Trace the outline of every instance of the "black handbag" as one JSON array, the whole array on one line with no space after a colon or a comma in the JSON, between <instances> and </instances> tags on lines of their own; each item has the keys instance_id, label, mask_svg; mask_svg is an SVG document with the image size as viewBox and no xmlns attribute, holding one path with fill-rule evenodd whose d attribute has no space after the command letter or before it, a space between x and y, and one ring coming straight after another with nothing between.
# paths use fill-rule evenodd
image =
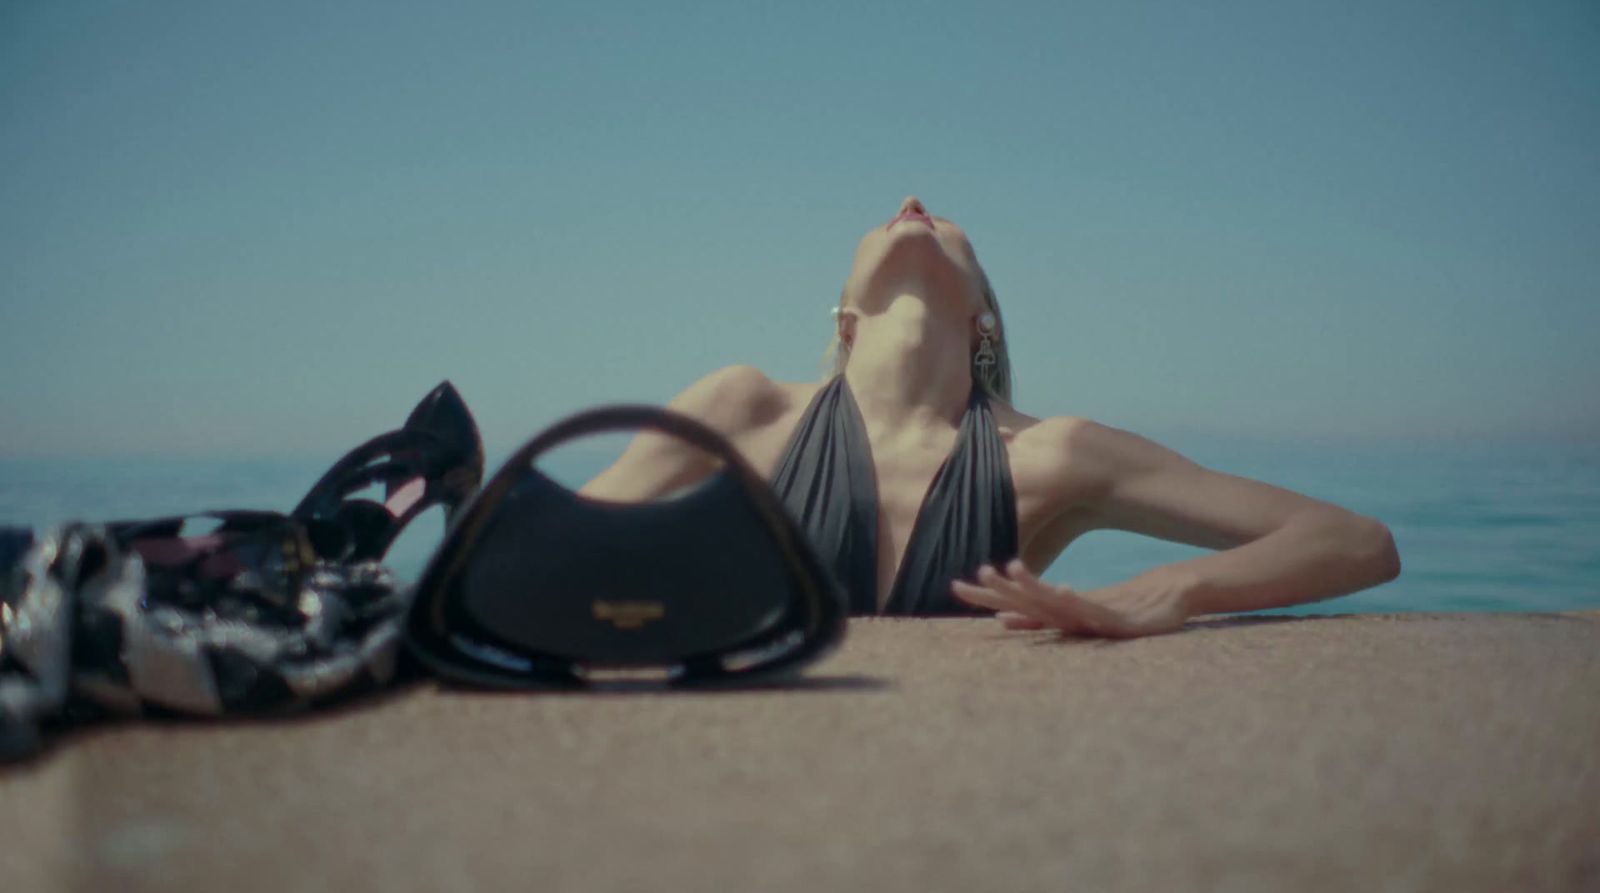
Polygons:
<instances>
[{"instance_id":1,"label":"black handbag","mask_svg":"<svg viewBox=\"0 0 1600 893\"><path fill-rule=\"evenodd\" d=\"M770 488L719 434L682 414L648 406L617 406L586 411L557 423L518 449L458 517L420 577L405 628L406 643L423 664L447 680L499 687L568 686L635 678L680 685L763 679L795 671L839 643L845 630L848 602ZM558 444L596 433L652 429L678 438L722 461L719 470L689 489L659 501L634 504L587 499L560 485L535 467L534 460Z\"/></svg>"}]
</instances>

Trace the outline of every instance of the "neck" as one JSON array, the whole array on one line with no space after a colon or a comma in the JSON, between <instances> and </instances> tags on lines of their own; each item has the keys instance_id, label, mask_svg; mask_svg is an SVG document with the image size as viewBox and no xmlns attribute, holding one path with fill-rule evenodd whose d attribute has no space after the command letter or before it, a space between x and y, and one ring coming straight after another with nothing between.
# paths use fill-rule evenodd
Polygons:
<instances>
[{"instance_id":1,"label":"neck","mask_svg":"<svg viewBox=\"0 0 1600 893\"><path fill-rule=\"evenodd\" d=\"M946 318L930 313L925 301L909 293L893 299L883 311L860 319L844 376L865 420L877 422L876 428L945 423L958 426L974 387L969 366L969 338L964 320Z\"/></svg>"}]
</instances>

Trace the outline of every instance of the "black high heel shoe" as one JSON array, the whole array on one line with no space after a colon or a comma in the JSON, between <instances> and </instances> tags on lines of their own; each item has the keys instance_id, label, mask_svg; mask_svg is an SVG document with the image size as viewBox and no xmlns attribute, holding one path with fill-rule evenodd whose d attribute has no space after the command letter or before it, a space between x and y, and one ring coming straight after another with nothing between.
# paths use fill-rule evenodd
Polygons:
<instances>
[{"instance_id":1,"label":"black high heel shoe","mask_svg":"<svg viewBox=\"0 0 1600 893\"><path fill-rule=\"evenodd\" d=\"M378 562L407 524L432 505L442 504L451 517L474 495L483 473L483 451L476 425L460 396L447 381L424 397L400 428L367 441L334 464L290 513L234 510L96 525L70 524L36 537L33 531L0 529L0 700L0 763L29 748L37 722L65 710L69 689L83 703L115 714L150 709L194 715L256 713L307 705L383 685L394 676L402 618L410 596ZM361 490L382 485L383 501L360 498Z\"/></svg>"},{"instance_id":2,"label":"black high heel shoe","mask_svg":"<svg viewBox=\"0 0 1600 893\"><path fill-rule=\"evenodd\" d=\"M447 524L476 491L483 475L483 450L477 426L459 393L447 380L428 393L414 408L400 428L374 437L349 452L326 471L288 515L270 511L230 510L106 524L107 530L123 547L134 551L154 566L183 568L204 577L224 576L240 564L221 557L231 543L284 543L286 525L302 527L313 554L305 559L344 563L380 560L409 523L433 505L444 505ZM356 495L379 484L385 496L381 502Z\"/></svg>"},{"instance_id":3,"label":"black high heel shoe","mask_svg":"<svg viewBox=\"0 0 1600 893\"><path fill-rule=\"evenodd\" d=\"M292 606L299 583L316 562L348 564L381 560L389 547L411 521L434 504L444 505L447 523L475 492L483 476L483 449L476 424L459 393L444 381L416 405L400 428L377 436L348 452L319 479L290 513L250 510L220 511L106 524L107 532L122 548L140 555L149 570L151 591L170 603L197 606L206 602L243 572L251 577L242 582L268 601ZM384 488L382 502L356 495L379 484Z\"/></svg>"},{"instance_id":4,"label":"black high heel shoe","mask_svg":"<svg viewBox=\"0 0 1600 893\"><path fill-rule=\"evenodd\" d=\"M445 506L447 526L464 503L475 493L483 477L484 455L478 429L462 398L449 382L442 383L419 402L400 429L378 436L354 449L328 470L289 515L307 523L320 555L328 560L356 561L380 559L399 534L418 515L436 503ZM380 482L384 488L384 501L356 498L352 495ZM345 538L342 544L326 539L325 526L314 522L331 522Z\"/></svg>"}]
</instances>

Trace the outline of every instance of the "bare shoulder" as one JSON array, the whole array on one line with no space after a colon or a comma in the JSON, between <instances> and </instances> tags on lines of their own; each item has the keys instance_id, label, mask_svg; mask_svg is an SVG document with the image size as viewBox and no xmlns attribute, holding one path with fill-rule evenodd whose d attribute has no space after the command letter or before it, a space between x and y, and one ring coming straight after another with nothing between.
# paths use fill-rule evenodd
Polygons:
<instances>
[{"instance_id":1,"label":"bare shoulder","mask_svg":"<svg viewBox=\"0 0 1600 893\"><path fill-rule=\"evenodd\" d=\"M997 399L991 399L991 407L1002 434L1010 446L1012 453L1035 454L1063 458L1067 449L1081 442L1092 428L1103 427L1088 419L1074 416L1059 416L1037 417L1024 413Z\"/></svg>"},{"instance_id":2,"label":"bare shoulder","mask_svg":"<svg viewBox=\"0 0 1600 893\"><path fill-rule=\"evenodd\" d=\"M735 437L770 425L790 412L795 402L798 386L774 381L758 368L742 364L722 367L702 377L683 391L668 404L669 408L697 419L725 436Z\"/></svg>"},{"instance_id":3,"label":"bare shoulder","mask_svg":"<svg viewBox=\"0 0 1600 893\"><path fill-rule=\"evenodd\" d=\"M1036 417L1023 413L1000 401L992 401L996 419L1008 443L1010 460L1021 485L1023 476L1030 478L1046 491L1063 491L1055 495L1071 495L1075 501L1090 497L1104 490L1114 479L1119 461L1129 452L1141 452L1141 443L1157 450L1161 448L1132 434L1085 417L1066 415Z\"/></svg>"},{"instance_id":4,"label":"bare shoulder","mask_svg":"<svg viewBox=\"0 0 1600 893\"><path fill-rule=\"evenodd\" d=\"M715 370L692 383L669 402L667 408L705 424L747 455L749 441L772 424L772 420L784 414L788 394L754 366L736 365ZM616 501L635 501L653 499L701 479L714 470L716 461L707 453L680 439L663 432L640 430L617 461L579 489L578 493L589 498Z\"/></svg>"}]
</instances>

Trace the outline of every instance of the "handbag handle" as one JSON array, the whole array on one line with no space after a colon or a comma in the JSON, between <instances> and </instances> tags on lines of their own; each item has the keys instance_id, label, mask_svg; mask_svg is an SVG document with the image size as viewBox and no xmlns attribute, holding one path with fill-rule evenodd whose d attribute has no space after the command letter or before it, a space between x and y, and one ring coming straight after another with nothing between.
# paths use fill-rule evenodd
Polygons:
<instances>
[{"instance_id":1,"label":"handbag handle","mask_svg":"<svg viewBox=\"0 0 1600 893\"><path fill-rule=\"evenodd\" d=\"M770 529L779 536L783 548L793 548L796 530L773 492L726 439L701 422L675 411L643 404L617 404L579 412L560 421L534 437L511 455L491 479L485 483L448 532L436 555L462 555L462 550L454 548L461 539L474 538L501 499L514 487L522 473L539 456L568 441L597 434L651 429L676 437L720 459L733 473ZM422 574L425 580L433 570L431 566Z\"/></svg>"},{"instance_id":2,"label":"handbag handle","mask_svg":"<svg viewBox=\"0 0 1600 893\"><path fill-rule=\"evenodd\" d=\"M803 596L810 604L803 634L812 643L773 665L792 665L831 647L843 633L844 602L807 540L776 495L725 438L701 422L671 410L648 405L622 404L582 411L555 423L515 451L454 520L418 581L417 594L442 593L463 570L473 551L470 546L480 537L502 501L530 470L535 459L557 446L577 438L604 433L651 430L673 436L722 461L781 552L808 578ZM426 615L426 627L437 632L445 627L443 598L433 597L414 607ZM742 670L715 669L691 674L705 678L747 675ZM504 680L480 677L479 681L503 685ZM413 634L412 645L424 645Z\"/></svg>"},{"instance_id":3,"label":"handbag handle","mask_svg":"<svg viewBox=\"0 0 1600 893\"><path fill-rule=\"evenodd\" d=\"M530 464L542 454L569 441L597 434L651 429L673 436L714 456L736 470L743 479L758 485L765 485L726 439L704 424L678 412L654 406L624 404L596 408L567 417L534 438L508 460L504 470Z\"/></svg>"}]
</instances>

